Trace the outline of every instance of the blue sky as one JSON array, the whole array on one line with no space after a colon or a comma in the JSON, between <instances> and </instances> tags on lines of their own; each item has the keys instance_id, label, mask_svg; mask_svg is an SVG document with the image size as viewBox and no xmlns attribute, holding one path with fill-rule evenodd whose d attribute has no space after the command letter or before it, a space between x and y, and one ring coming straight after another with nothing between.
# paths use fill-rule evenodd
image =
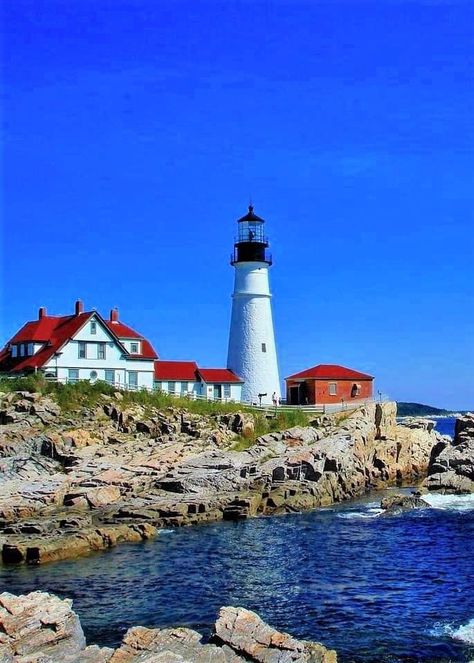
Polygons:
<instances>
[{"instance_id":1,"label":"blue sky","mask_svg":"<svg viewBox=\"0 0 474 663\"><path fill-rule=\"evenodd\" d=\"M266 219L274 257L271 273L275 325L282 377L317 363L341 363L376 375L377 388L394 398L456 408L474 407L473 73L474 47L474 5L467 1L406 1L192 0L14 0L4 10L3 254L1 343L44 304L51 313L68 313L77 297L104 314L118 305L123 319L148 336L163 359L195 359L203 366L225 365L233 274L228 262L238 219L252 197L256 212Z\"/></svg>"}]
</instances>

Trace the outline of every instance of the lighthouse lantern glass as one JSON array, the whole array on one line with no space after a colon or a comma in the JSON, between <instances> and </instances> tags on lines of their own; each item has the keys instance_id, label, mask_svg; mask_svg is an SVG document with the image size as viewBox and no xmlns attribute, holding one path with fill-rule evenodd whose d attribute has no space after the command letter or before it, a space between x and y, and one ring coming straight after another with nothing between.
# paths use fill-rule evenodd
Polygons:
<instances>
[{"instance_id":1,"label":"lighthouse lantern glass","mask_svg":"<svg viewBox=\"0 0 474 663\"><path fill-rule=\"evenodd\" d=\"M239 223L239 242L264 242L263 229L263 223L255 221L244 221Z\"/></svg>"}]
</instances>

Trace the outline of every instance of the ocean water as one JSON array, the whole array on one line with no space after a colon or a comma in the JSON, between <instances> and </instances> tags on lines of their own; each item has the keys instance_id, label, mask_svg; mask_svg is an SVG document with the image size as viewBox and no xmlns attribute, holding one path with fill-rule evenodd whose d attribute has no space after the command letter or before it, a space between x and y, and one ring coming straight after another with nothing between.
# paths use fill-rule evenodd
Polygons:
<instances>
[{"instance_id":1,"label":"ocean water","mask_svg":"<svg viewBox=\"0 0 474 663\"><path fill-rule=\"evenodd\" d=\"M18 593L42 589L73 599L89 643L117 645L126 629L133 625L162 626L185 625L208 635L221 605L243 606L258 612L267 622L298 637L316 640L337 650L342 663L358 662L451 663L474 661L474 496L453 497L432 495L428 497L433 508L388 517L380 514L380 499L387 491L353 502L301 514L212 524L164 531L154 541L125 545L84 558L36 567L0 567L0 589Z\"/></svg>"},{"instance_id":2,"label":"ocean water","mask_svg":"<svg viewBox=\"0 0 474 663\"><path fill-rule=\"evenodd\" d=\"M450 435L452 438L454 435L454 430L456 418L452 417L441 417L433 420L437 422L436 423L435 430L440 433L444 435Z\"/></svg>"}]
</instances>

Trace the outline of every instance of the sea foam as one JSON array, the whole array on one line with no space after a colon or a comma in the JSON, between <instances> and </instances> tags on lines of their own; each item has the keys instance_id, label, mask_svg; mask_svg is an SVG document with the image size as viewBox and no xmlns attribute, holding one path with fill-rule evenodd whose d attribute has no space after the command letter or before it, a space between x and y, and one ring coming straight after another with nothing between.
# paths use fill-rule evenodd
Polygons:
<instances>
[{"instance_id":1,"label":"sea foam","mask_svg":"<svg viewBox=\"0 0 474 663\"><path fill-rule=\"evenodd\" d=\"M345 519L365 519L374 518L380 515L384 510L380 508L379 504L374 502L366 503L364 510L350 511L337 514L337 517Z\"/></svg>"},{"instance_id":2,"label":"sea foam","mask_svg":"<svg viewBox=\"0 0 474 663\"><path fill-rule=\"evenodd\" d=\"M469 644L474 644L474 618L466 624L462 625L451 634L451 637L457 640L459 640Z\"/></svg>"},{"instance_id":3,"label":"sea foam","mask_svg":"<svg viewBox=\"0 0 474 663\"><path fill-rule=\"evenodd\" d=\"M470 511L474 509L474 494L462 495L446 495L434 493L430 493L422 496L422 499L429 503L433 508L450 510L455 511Z\"/></svg>"},{"instance_id":4,"label":"sea foam","mask_svg":"<svg viewBox=\"0 0 474 663\"><path fill-rule=\"evenodd\" d=\"M448 636L456 640L461 641L469 645L474 644L474 619L471 619L469 622L456 628L456 627L451 624L437 624L431 629L430 634L436 637L441 637Z\"/></svg>"}]
</instances>

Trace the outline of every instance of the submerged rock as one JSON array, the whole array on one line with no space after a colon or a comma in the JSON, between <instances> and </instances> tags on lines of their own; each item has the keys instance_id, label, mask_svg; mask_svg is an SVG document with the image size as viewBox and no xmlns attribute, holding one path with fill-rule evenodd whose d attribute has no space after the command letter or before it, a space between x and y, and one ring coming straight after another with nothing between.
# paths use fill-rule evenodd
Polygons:
<instances>
[{"instance_id":1,"label":"submerged rock","mask_svg":"<svg viewBox=\"0 0 474 663\"><path fill-rule=\"evenodd\" d=\"M5 663L115 663L226 663L252 662L257 663L337 663L337 654L318 643L298 640L287 634L276 630L262 621L257 614L243 608L225 607L221 609L210 642L204 643L201 635L196 631L186 628L153 629L137 626L128 630L120 646L115 650L105 647L87 646L79 619L72 609L72 601L42 592L34 592L27 595L16 596L8 593L0 594L0 662Z\"/></svg>"},{"instance_id":2,"label":"submerged rock","mask_svg":"<svg viewBox=\"0 0 474 663\"><path fill-rule=\"evenodd\" d=\"M381 508L384 509L387 514L393 514L414 509L420 509L431 508L430 504L417 495L404 495L398 494L383 498L381 502Z\"/></svg>"}]
</instances>

